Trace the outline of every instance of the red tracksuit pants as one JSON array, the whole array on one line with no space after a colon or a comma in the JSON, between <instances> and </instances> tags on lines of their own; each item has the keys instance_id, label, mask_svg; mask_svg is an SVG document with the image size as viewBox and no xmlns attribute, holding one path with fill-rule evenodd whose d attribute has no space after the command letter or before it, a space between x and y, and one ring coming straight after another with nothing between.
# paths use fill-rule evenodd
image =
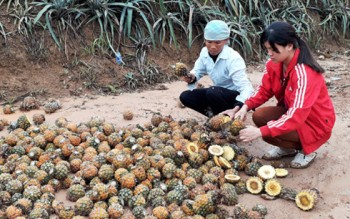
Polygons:
<instances>
[{"instance_id":1,"label":"red tracksuit pants","mask_svg":"<svg viewBox=\"0 0 350 219\"><path fill-rule=\"evenodd\" d=\"M268 107L263 107L257 108L253 114L253 121L257 127L265 126L268 122L272 120L276 120L281 116L287 111L284 107L274 106L266 106ZM293 148L299 150L301 149L301 143L298 134L296 130L295 130L288 133L279 136L273 137L263 137L263 140L268 143L282 148Z\"/></svg>"}]
</instances>

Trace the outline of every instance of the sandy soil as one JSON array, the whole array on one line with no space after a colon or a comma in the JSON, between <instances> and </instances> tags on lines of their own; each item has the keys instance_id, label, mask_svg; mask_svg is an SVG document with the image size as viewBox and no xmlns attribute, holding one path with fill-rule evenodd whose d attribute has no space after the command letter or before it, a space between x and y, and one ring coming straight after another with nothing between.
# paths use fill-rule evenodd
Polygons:
<instances>
[{"instance_id":1,"label":"sandy soil","mask_svg":"<svg viewBox=\"0 0 350 219\"><path fill-rule=\"evenodd\" d=\"M266 218L274 219L293 218L308 218L312 219L321 218L341 219L350 218L350 190L349 186L350 176L349 166L350 152L348 148L350 141L350 113L349 94L350 87L346 86L350 77L350 58L345 56L319 61L327 70L326 78L329 84L329 89L336 109L337 119L331 139L322 147L318 151L317 159L309 168L300 170L288 169L290 173L287 177L280 180L283 185L298 190L310 188L317 188L320 193L320 198L315 208L309 212L300 211L293 202L280 199L268 201L254 195L248 194L240 195L239 202L244 204L249 208L258 203L266 205L269 212ZM154 112L159 112L163 115L170 115L176 120L190 118L196 118L200 123L205 121L205 117L187 108L180 108L178 104L178 96L186 87L184 82L178 81L170 84L164 84L167 89L154 90L137 93L126 93L116 96L87 96L76 98L69 97L60 99L63 108L52 114L46 114L46 122L52 123L59 117L66 117L69 121L78 122L86 122L93 116L100 116L121 127L132 126L136 124L148 122ZM261 156L270 146L259 139L245 145L252 155ZM262 66L249 66L249 76L254 85L258 85L261 78ZM133 110L135 117L130 121L123 120L122 113L126 110ZM14 114L8 115L0 114L0 118L5 118L11 121L16 120L20 114L24 113L18 111ZM25 112L30 119L34 113L44 113L42 109ZM211 82L206 78L201 82L208 86ZM1 135L7 135L7 130L0 132ZM60 193L59 198L64 200L64 194ZM272 101L266 104L273 104Z\"/></svg>"}]
</instances>

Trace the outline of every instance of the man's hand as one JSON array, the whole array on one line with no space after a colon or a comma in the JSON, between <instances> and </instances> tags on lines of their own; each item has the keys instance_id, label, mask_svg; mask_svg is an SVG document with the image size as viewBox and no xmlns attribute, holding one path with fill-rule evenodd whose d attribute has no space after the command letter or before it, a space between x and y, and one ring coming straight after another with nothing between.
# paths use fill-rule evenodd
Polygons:
<instances>
[{"instance_id":1,"label":"man's hand","mask_svg":"<svg viewBox=\"0 0 350 219\"><path fill-rule=\"evenodd\" d=\"M262 136L259 128L251 126L247 126L246 128L241 130L239 133L239 140L243 141L244 142L248 142L253 140L257 138Z\"/></svg>"},{"instance_id":2,"label":"man's hand","mask_svg":"<svg viewBox=\"0 0 350 219\"><path fill-rule=\"evenodd\" d=\"M188 73L188 76L181 77L183 78L181 79L189 84L192 83L195 79L195 75L190 73L189 75Z\"/></svg>"}]
</instances>

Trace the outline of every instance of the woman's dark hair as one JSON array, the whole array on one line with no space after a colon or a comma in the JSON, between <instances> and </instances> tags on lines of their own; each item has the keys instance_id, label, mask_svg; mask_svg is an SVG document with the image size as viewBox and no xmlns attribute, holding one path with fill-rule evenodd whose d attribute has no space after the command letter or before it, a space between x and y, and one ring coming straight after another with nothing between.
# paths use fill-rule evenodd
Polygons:
<instances>
[{"instance_id":1,"label":"woman's dark hair","mask_svg":"<svg viewBox=\"0 0 350 219\"><path fill-rule=\"evenodd\" d=\"M324 73L324 70L317 62L313 57L311 52L308 46L304 40L300 39L295 30L293 26L286 22L274 22L268 26L263 32L260 38L260 45L264 48L264 42L269 42L272 48L275 52L279 53L278 48L277 50L276 44L283 46L287 46L288 44L292 44L294 49L299 48L300 52L297 63L302 63L307 65L317 72L320 73Z\"/></svg>"}]
</instances>

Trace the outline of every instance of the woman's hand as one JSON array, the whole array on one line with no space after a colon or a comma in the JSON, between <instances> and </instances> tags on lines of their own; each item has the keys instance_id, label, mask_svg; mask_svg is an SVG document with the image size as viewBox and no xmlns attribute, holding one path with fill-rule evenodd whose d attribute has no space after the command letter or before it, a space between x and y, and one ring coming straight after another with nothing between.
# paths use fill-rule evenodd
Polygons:
<instances>
[{"instance_id":1,"label":"woman's hand","mask_svg":"<svg viewBox=\"0 0 350 219\"><path fill-rule=\"evenodd\" d=\"M253 140L257 138L262 136L261 133L260 129L256 127L251 126L247 126L246 128L241 130L239 133L239 140L243 141L244 142L248 142Z\"/></svg>"},{"instance_id":2,"label":"woman's hand","mask_svg":"<svg viewBox=\"0 0 350 219\"><path fill-rule=\"evenodd\" d=\"M246 119L246 115L248 110L246 109L248 109L247 105L244 104L239 111L234 114L234 118L239 118L243 121L247 120Z\"/></svg>"},{"instance_id":3,"label":"woman's hand","mask_svg":"<svg viewBox=\"0 0 350 219\"><path fill-rule=\"evenodd\" d=\"M237 106L232 109L226 110L220 113L223 114L227 115L232 119L236 118L235 117L235 114L239 111L240 107L238 106Z\"/></svg>"}]
</instances>

